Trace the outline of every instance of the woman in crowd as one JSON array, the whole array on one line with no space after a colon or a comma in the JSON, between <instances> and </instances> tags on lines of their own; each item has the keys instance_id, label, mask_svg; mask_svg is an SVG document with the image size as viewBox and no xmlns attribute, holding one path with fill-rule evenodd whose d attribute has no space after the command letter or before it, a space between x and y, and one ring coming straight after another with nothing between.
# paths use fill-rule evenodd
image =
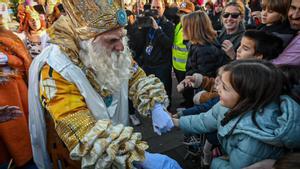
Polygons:
<instances>
[{"instance_id":1,"label":"woman in crowd","mask_svg":"<svg viewBox=\"0 0 300 169\"><path fill-rule=\"evenodd\" d=\"M244 25L245 8L243 3L241 1L237 1L235 2L231 2L227 3L223 10L221 18L222 18L223 28L221 32L218 37L219 40L222 44L222 48L228 57L229 57L233 60L236 56L236 51L240 44L241 39L245 30Z\"/></svg>"}]
</instances>

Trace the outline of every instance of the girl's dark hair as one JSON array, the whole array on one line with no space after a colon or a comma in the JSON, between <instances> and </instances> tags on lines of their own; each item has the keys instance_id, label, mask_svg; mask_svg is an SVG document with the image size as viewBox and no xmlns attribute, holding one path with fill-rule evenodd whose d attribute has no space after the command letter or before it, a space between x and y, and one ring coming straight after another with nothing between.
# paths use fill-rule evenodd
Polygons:
<instances>
[{"instance_id":1,"label":"girl's dark hair","mask_svg":"<svg viewBox=\"0 0 300 169\"><path fill-rule=\"evenodd\" d=\"M283 48L283 40L278 37L270 33L264 31L252 30L248 30L244 33L244 37L246 37L252 39L255 43L255 54L261 54L263 55L263 59L267 60L271 60L277 57L282 52Z\"/></svg>"},{"instance_id":2,"label":"girl's dark hair","mask_svg":"<svg viewBox=\"0 0 300 169\"><path fill-rule=\"evenodd\" d=\"M297 102L300 104L300 66L292 65L278 65L278 66L282 71L284 75L285 79L285 81L284 81L286 84L285 93L290 96Z\"/></svg>"},{"instance_id":3,"label":"girl's dark hair","mask_svg":"<svg viewBox=\"0 0 300 169\"><path fill-rule=\"evenodd\" d=\"M255 125L260 128L255 119L256 113L261 111L268 104L275 101L279 104L280 96L283 92L284 84L284 77L282 72L272 64L270 62L262 60L237 60L228 64L223 67L223 72L230 72L230 83L235 91L240 95L239 99L237 103L225 116L221 123L224 126L231 120L247 112L252 112L252 120Z\"/></svg>"}]
</instances>

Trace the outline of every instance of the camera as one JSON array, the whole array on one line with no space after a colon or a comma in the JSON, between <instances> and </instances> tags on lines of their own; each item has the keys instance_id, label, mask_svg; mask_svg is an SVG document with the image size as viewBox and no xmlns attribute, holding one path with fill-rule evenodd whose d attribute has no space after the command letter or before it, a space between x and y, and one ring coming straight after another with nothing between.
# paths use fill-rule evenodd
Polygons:
<instances>
[{"instance_id":1,"label":"camera","mask_svg":"<svg viewBox=\"0 0 300 169\"><path fill-rule=\"evenodd\" d=\"M158 12L159 11L155 10L148 9L144 11L141 15L137 17L137 23L139 28L148 28L152 27L152 21L151 17L156 18L159 16L158 13Z\"/></svg>"}]
</instances>

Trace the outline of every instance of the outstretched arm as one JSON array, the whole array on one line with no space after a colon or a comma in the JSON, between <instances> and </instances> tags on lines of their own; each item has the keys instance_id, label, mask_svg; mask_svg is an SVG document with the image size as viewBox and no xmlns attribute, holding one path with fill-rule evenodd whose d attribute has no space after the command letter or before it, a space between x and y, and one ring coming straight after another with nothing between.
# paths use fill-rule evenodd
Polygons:
<instances>
[{"instance_id":1,"label":"outstretched arm","mask_svg":"<svg viewBox=\"0 0 300 169\"><path fill-rule=\"evenodd\" d=\"M132 101L134 106L138 112L145 116L152 115L152 119L154 131L158 134L169 131L173 127L173 123L169 115L166 110L169 103L168 97L164 88L163 84L158 78L153 75L147 76L142 69L138 66L136 62L133 61L132 68L133 69L132 73L132 77L129 82L129 97Z\"/></svg>"},{"instance_id":2,"label":"outstretched arm","mask_svg":"<svg viewBox=\"0 0 300 169\"><path fill-rule=\"evenodd\" d=\"M132 161L144 161L144 150L148 148L148 146L145 142L141 141L141 133L133 133L133 128L121 125L112 125L111 121L103 119L97 121L88 108L83 97L80 93L78 89L74 84L67 81L61 76L47 65L43 69L41 72L40 85L40 95L43 105L49 113L54 121L56 131L61 139L65 144L70 152L71 159L76 160L81 160L82 167L109 168L112 166L122 166L122 168L132 168Z\"/></svg>"}]
</instances>

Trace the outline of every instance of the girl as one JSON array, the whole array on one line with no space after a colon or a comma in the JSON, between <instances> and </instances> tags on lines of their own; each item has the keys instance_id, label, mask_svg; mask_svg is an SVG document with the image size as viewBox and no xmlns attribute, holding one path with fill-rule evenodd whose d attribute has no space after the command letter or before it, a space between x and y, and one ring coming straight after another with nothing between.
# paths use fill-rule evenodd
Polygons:
<instances>
[{"instance_id":1,"label":"girl","mask_svg":"<svg viewBox=\"0 0 300 169\"><path fill-rule=\"evenodd\" d=\"M278 159L282 154L284 150L284 146L289 148L300 147L300 134L294 135L300 132L299 122L300 118L299 112L300 110L300 105L289 96L283 95L286 88L283 74L269 62L254 60L241 60L239 61L234 61L223 67L219 81L217 85L217 89L220 96L220 102L207 112L197 115L180 117L180 119L173 119L174 125L180 127L184 132L197 133L205 133L217 131L220 145L229 156L213 159L211 169L222 168L230 168L239 169L267 158Z\"/></svg>"},{"instance_id":2,"label":"girl","mask_svg":"<svg viewBox=\"0 0 300 169\"><path fill-rule=\"evenodd\" d=\"M189 41L191 45L188 48L188 54L186 66L186 71L185 75L190 76L195 73L199 73L211 77L215 77L217 69L221 66L227 63L228 61L227 57L223 53L220 48L221 48L216 38L217 34L213 28L210 20L206 13L202 11L198 11L183 16L182 20L183 34L183 39ZM192 88L188 88L184 91L185 95L190 96L185 98L189 108L193 103L193 96L194 92Z\"/></svg>"},{"instance_id":3,"label":"girl","mask_svg":"<svg viewBox=\"0 0 300 169\"><path fill-rule=\"evenodd\" d=\"M217 69L221 66L227 63L227 58L224 56L216 39L217 35L216 31L213 28L210 20L206 13L202 11L198 11L183 16L182 20L183 32L183 37L185 40L189 40L190 44L188 58L186 66L186 75L191 75L195 73L200 73L207 76L215 77Z\"/></svg>"},{"instance_id":4,"label":"girl","mask_svg":"<svg viewBox=\"0 0 300 169\"><path fill-rule=\"evenodd\" d=\"M262 25L258 27L258 30L266 31L271 33L275 33L278 36L283 40L285 45L283 46L286 46L293 36L294 32L290 27L290 25L287 19L287 15L289 8L290 4L288 0L262 0L262 4L261 19Z\"/></svg>"}]
</instances>

